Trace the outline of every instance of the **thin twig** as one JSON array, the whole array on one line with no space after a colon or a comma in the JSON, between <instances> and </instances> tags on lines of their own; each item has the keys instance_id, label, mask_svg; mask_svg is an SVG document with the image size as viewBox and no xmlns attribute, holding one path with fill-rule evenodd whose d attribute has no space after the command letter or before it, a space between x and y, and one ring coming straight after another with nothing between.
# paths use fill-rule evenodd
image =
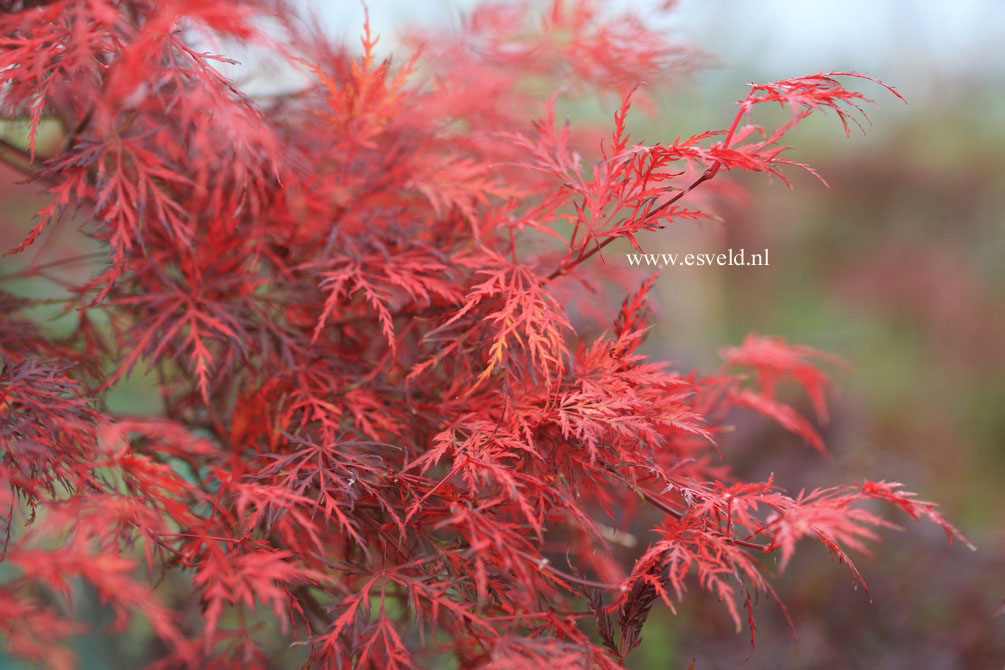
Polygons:
<instances>
[{"instance_id":1,"label":"thin twig","mask_svg":"<svg viewBox=\"0 0 1005 670\"><path fill-rule=\"evenodd\" d=\"M644 500L671 516L677 519L682 519L687 514L687 510L679 510L668 503L652 492L630 482L618 473L610 470L620 480L627 486L642 496ZM723 539L728 543L753 549L763 552L769 551L769 545L762 544L739 539L723 533Z\"/></svg>"},{"instance_id":2,"label":"thin twig","mask_svg":"<svg viewBox=\"0 0 1005 670\"><path fill-rule=\"evenodd\" d=\"M583 586L605 590L625 592L628 588L623 584L615 584L600 582L579 577L566 572L556 567L546 558L538 558L528 553L521 550L515 550L515 552L526 559L533 562L539 569L545 570L566 581L578 584Z\"/></svg>"},{"instance_id":3,"label":"thin twig","mask_svg":"<svg viewBox=\"0 0 1005 670\"><path fill-rule=\"evenodd\" d=\"M313 595L308 591L306 586L301 586L294 591L294 595L299 602L305 606L307 611L315 618L319 630L326 630L331 624L331 616L324 609Z\"/></svg>"},{"instance_id":4,"label":"thin twig","mask_svg":"<svg viewBox=\"0 0 1005 670\"><path fill-rule=\"evenodd\" d=\"M714 177L722 164L717 161L686 187L667 201L647 214L643 222L647 221L679 200L702 183ZM576 266L585 261L619 238L615 237L610 237L585 253L585 245L574 261L563 263L547 276L546 280L552 280L567 273Z\"/></svg>"},{"instance_id":5,"label":"thin twig","mask_svg":"<svg viewBox=\"0 0 1005 670\"><path fill-rule=\"evenodd\" d=\"M13 278L27 276L33 273L45 270L49 268L91 260L95 260L107 257L107 254L103 252L93 252L91 253L78 255L39 264L31 265L25 267L20 270L3 275L0 275L0 281L5 281Z\"/></svg>"}]
</instances>

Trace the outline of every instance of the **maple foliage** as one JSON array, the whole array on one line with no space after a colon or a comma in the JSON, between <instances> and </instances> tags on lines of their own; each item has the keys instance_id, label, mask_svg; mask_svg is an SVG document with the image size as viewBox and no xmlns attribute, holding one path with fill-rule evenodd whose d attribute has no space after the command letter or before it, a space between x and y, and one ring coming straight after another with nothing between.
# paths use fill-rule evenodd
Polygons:
<instances>
[{"instance_id":1,"label":"maple foliage","mask_svg":"<svg viewBox=\"0 0 1005 670\"><path fill-rule=\"evenodd\" d=\"M611 243L710 214L705 183L736 170L784 176L786 167L809 168L787 157L784 136L812 113L831 110L848 129L865 98L844 86L854 73L829 73L752 86L725 128L651 145L632 142L626 127L632 100L701 63L701 57L629 16L612 15L594 2L554 2L542 14L521 4L488 4L473 12L455 34L410 34L417 56L403 65L380 58L368 24L357 50L311 33L282 2L56 0L14 3L0 16L0 112L27 119L31 132L23 163L51 198L18 253L73 215L86 215L82 230L103 246L105 263L90 281L66 284L65 310L78 320L68 336L53 337L27 316L36 299L0 291L0 484L6 581L0 585L0 629L7 652L52 668L75 666L65 641L86 627L72 616L73 578L87 582L115 614L115 629L142 615L163 643L154 667L268 667L272 633L302 644L311 668L411 668L448 653L464 668L617 668L644 638L643 625L659 600L673 609L692 582L722 601L739 631L747 618L753 641L753 600L789 562L802 538L819 541L863 582L847 551L862 551L889 522L871 503L883 502L963 538L935 509L892 482L874 481L789 495L773 481L748 483L733 475L715 443L734 407L756 410L825 452L814 424L789 403L785 386L801 387L825 420L828 354L755 334L722 352L723 366L710 374L682 371L642 354L652 276L603 323L589 323L589 260ZM207 44L258 48L301 72L305 86L279 95L250 96L223 74L228 58L204 50ZM125 416L108 408L107 393L138 365L155 374L163 403L159 416ZM556 121L560 100L593 93L620 98L603 138ZM53 155L36 155L36 132L43 118L60 119L67 138ZM751 123L760 105L781 106L790 116L774 129ZM49 276L53 266L34 263L2 280ZM629 553L631 528L647 527L646 546ZM168 576L185 594L174 599L161 585Z\"/></svg>"}]
</instances>

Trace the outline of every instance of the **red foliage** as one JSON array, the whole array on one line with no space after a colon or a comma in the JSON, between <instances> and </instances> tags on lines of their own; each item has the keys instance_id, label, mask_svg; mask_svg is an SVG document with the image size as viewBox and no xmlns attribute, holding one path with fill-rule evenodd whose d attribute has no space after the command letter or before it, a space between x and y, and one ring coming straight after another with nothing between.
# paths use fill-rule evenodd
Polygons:
<instances>
[{"instance_id":1,"label":"red foliage","mask_svg":"<svg viewBox=\"0 0 1005 670\"><path fill-rule=\"evenodd\" d=\"M745 608L753 637L752 594L771 590L763 558L777 553L783 570L801 537L816 538L845 563L885 522L867 503L883 500L959 534L927 504L885 481L789 495L770 482L739 482L721 461L714 442L731 407L753 407L824 450L813 424L776 395L776 384L788 380L805 389L823 419L828 379L812 363L821 353L752 335L710 376L675 371L640 354L650 277L601 335L573 317L586 299L568 283L586 281L584 263L611 242L706 213L688 193L728 169L782 175L785 134L816 109L832 109L846 125L862 96L840 83L852 73L823 74L752 87L728 128L652 146L631 142L625 127L634 85L673 78L697 58L630 17L609 17L591 2L556 3L540 18L521 5L492 4L474 12L457 35L412 35L425 54L400 68L379 59L368 27L359 54L302 31L287 6L262 0L61 0L12 3L0 18L2 112L30 119L33 175L53 197L19 252L70 211L90 214L84 229L107 249L107 266L91 282L67 287L80 321L68 338L53 338L18 314L37 301L1 292L0 447L7 579L0 587L6 650L52 668L72 667L72 655L57 643L81 629L67 609L76 576L90 583L123 627L133 613L145 616L165 645L157 667L266 667L265 622L306 644L312 667L413 668L430 654L449 653L464 668L617 667L642 639L642 627L657 599L673 608L690 580L724 601L739 630ZM251 100L213 66L226 59L200 50L206 41L241 41L311 75L304 89ZM556 120L557 94L529 128L525 110L535 108L544 92L562 82L570 95L612 92L624 98L598 151ZM157 373L164 407L158 417L118 416L106 406L106 391L139 363ZM43 116L61 119L69 133L60 151L42 160L35 158L34 132ZM771 131L742 122L764 102L789 108L791 119ZM641 523L655 538L637 555L618 548ZM176 598L157 586L166 574L189 591ZM51 275L34 263L4 279Z\"/></svg>"}]
</instances>

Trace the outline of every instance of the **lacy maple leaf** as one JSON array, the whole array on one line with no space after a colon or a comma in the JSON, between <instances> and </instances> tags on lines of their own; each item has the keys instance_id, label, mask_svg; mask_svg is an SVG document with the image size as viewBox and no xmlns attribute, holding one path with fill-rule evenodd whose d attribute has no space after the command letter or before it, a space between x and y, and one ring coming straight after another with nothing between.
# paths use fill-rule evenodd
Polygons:
<instances>
[{"instance_id":1,"label":"lacy maple leaf","mask_svg":"<svg viewBox=\"0 0 1005 670\"><path fill-rule=\"evenodd\" d=\"M815 424L790 402L800 386L823 421L830 384L816 364L836 361L822 352L757 335L722 351L723 367L710 374L681 370L642 354L652 276L616 310L582 270L611 243L713 213L708 183L736 170L778 175L795 165L782 141L808 115L828 109L848 128L864 98L845 84L861 74L827 73L753 86L724 128L655 144L634 143L626 130L632 101L651 104L648 92L701 64L703 57L629 15L614 15L592 2L554 2L542 13L521 4L488 4L468 15L457 32L410 33L403 43L422 48L406 64L382 57L368 21L358 50L332 41L296 16L291 2L257 0L59 0L5 3L0 19L0 113L28 122L25 147L4 146L3 159L28 173L50 195L36 225L10 253L22 252L74 218L100 254L33 261L0 277L11 289L0 292L0 503L4 537L0 627L6 652L56 669L75 667L67 640L86 628L69 607L82 580L111 611L119 631L136 615L150 623L152 668L266 668L297 659L316 668L413 668L447 655L461 668L618 668L644 638L644 623L660 601L673 608L691 581L721 600L738 628L752 618L755 592L774 593L763 560L774 553L784 569L803 537L818 541L845 563L889 524L870 503L882 501L962 537L930 504L883 480L789 495L775 483L738 480L715 443L734 407L756 410L825 451ZM282 65L276 80L299 87L256 96L227 76L233 62L210 47ZM141 415L112 410L109 393L136 372L146 372L159 400ZM557 121L559 104L593 94L607 104L618 99L610 128ZM57 303L78 321L59 336L34 321L31 310ZM56 300L14 295L22 278L53 280L65 292ZM51 118L65 129L61 146L48 156L38 152L39 125ZM748 123L766 103L791 114L774 129ZM58 270L89 260L90 279L65 279Z\"/></svg>"}]
</instances>

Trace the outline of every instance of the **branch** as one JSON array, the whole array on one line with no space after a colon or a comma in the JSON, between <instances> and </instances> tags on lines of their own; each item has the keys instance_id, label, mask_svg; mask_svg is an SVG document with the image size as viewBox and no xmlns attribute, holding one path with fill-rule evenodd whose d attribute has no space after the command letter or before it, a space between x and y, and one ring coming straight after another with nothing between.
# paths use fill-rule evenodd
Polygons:
<instances>
[{"instance_id":1,"label":"branch","mask_svg":"<svg viewBox=\"0 0 1005 670\"><path fill-rule=\"evenodd\" d=\"M30 167L31 161L29 153L4 139L0 139L0 161L29 177L35 177L35 171Z\"/></svg>"},{"instance_id":2,"label":"branch","mask_svg":"<svg viewBox=\"0 0 1005 670\"><path fill-rule=\"evenodd\" d=\"M331 624L331 617L324 609L313 595L308 591L306 586L300 586L292 593L298 601L305 606L306 609L316 621L319 630L327 630Z\"/></svg>"},{"instance_id":3,"label":"branch","mask_svg":"<svg viewBox=\"0 0 1005 670\"><path fill-rule=\"evenodd\" d=\"M677 509L665 501L656 494L650 491L630 482L620 474L610 468L607 469L613 474L624 484L632 490L642 496L645 501L651 504L667 514L679 520L684 518L687 514L687 510L681 510ZM769 552L769 545L762 544L740 539L723 534L723 540L728 543L753 549L763 552Z\"/></svg>"},{"instance_id":4,"label":"branch","mask_svg":"<svg viewBox=\"0 0 1005 670\"><path fill-rule=\"evenodd\" d=\"M36 170L32 168L32 160L29 153L4 139L0 139L0 163L5 164L26 176L30 179L52 186L57 185L59 182L50 175L44 176L40 176Z\"/></svg>"},{"instance_id":5,"label":"branch","mask_svg":"<svg viewBox=\"0 0 1005 670\"><path fill-rule=\"evenodd\" d=\"M685 188L661 205L650 212L642 221L648 221L670 206L678 201L688 193L702 183L714 177L721 167L721 163L716 161ZM547 280L552 280L568 272L600 251L619 237L610 237L585 253L585 244L583 250L573 261L562 264L546 277Z\"/></svg>"},{"instance_id":6,"label":"branch","mask_svg":"<svg viewBox=\"0 0 1005 670\"><path fill-rule=\"evenodd\" d=\"M516 548L515 553L532 562L540 569L547 571L560 578L566 581L584 586L603 590L625 592L628 588L623 584L614 584L596 581L587 579L573 575L553 566L549 560L543 557L539 558Z\"/></svg>"},{"instance_id":7,"label":"branch","mask_svg":"<svg viewBox=\"0 0 1005 670\"><path fill-rule=\"evenodd\" d=\"M30 265L20 270L5 274L0 276L0 281L5 281L13 278L30 276L35 273L56 267L101 259L107 257L107 254L103 252L93 252L91 253L83 254L34 265Z\"/></svg>"}]
</instances>

